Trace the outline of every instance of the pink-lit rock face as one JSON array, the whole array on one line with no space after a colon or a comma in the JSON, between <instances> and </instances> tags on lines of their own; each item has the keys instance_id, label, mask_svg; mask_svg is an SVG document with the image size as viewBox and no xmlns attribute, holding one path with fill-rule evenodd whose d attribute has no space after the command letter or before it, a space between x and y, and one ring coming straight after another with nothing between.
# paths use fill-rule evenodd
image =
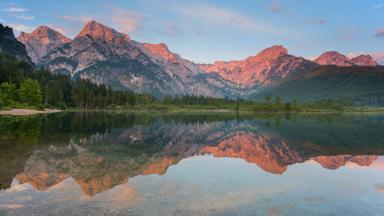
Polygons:
<instances>
[{"instance_id":1,"label":"pink-lit rock face","mask_svg":"<svg viewBox=\"0 0 384 216\"><path fill-rule=\"evenodd\" d=\"M171 52L169 50L167 46L163 43L157 44L152 44L146 43L142 45L151 53L153 57L166 60L167 61L174 61L176 60L176 56Z\"/></svg>"},{"instance_id":2,"label":"pink-lit rock face","mask_svg":"<svg viewBox=\"0 0 384 216\"><path fill-rule=\"evenodd\" d=\"M109 27L103 25L93 20L87 23L83 28L76 38L78 38L83 37L87 35L91 37L92 39L97 40L105 41L106 42L110 45L123 45L130 42L131 40L129 36L125 34L117 32L117 31Z\"/></svg>"},{"instance_id":3,"label":"pink-lit rock face","mask_svg":"<svg viewBox=\"0 0 384 216\"><path fill-rule=\"evenodd\" d=\"M223 140L214 147L207 146L202 149L200 153L207 154L211 154L215 157L225 157L240 158L250 163L254 163L265 171L275 174L283 174L287 170L287 166L294 163L300 163L304 161L304 158L300 156L298 152L292 151L286 143L282 142L276 143L276 145L270 145L270 137L262 136L258 136L246 133L239 133Z\"/></svg>"},{"instance_id":4,"label":"pink-lit rock face","mask_svg":"<svg viewBox=\"0 0 384 216\"><path fill-rule=\"evenodd\" d=\"M41 58L54 49L62 45L71 41L71 40L59 32L50 28L46 26L40 26L30 33L21 32L21 33L17 39L26 46L26 49L33 62L38 63Z\"/></svg>"},{"instance_id":5,"label":"pink-lit rock face","mask_svg":"<svg viewBox=\"0 0 384 216\"><path fill-rule=\"evenodd\" d=\"M348 58L340 53L336 51L329 51L320 55L315 61L317 63L321 65L328 65L345 66L351 66L355 64Z\"/></svg>"},{"instance_id":6,"label":"pink-lit rock face","mask_svg":"<svg viewBox=\"0 0 384 216\"><path fill-rule=\"evenodd\" d=\"M359 165L360 166L367 166L371 165L373 161L377 160L377 156L374 155L370 156L358 156L344 155L341 155L337 156L320 156L312 158L313 160L317 162L323 167L329 169L337 169L342 166L349 162L355 163Z\"/></svg>"},{"instance_id":7,"label":"pink-lit rock face","mask_svg":"<svg viewBox=\"0 0 384 216\"><path fill-rule=\"evenodd\" d=\"M354 65L363 66L376 66L379 64L369 55L360 55L354 58L350 60L356 64Z\"/></svg>"},{"instance_id":8,"label":"pink-lit rock face","mask_svg":"<svg viewBox=\"0 0 384 216\"><path fill-rule=\"evenodd\" d=\"M242 86L250 86L260 84L267 84L275 80L285 79L290 73L296 70L315 65L309 61L302 58L293 56L288 54L288 50L284 47L279 45L265 49L255 56L251 56L244 60L224 62L226 61L218 61L211 64L204 64L200 65L200 68L207 73L215 72L227 80Z\"/></svg>"},{"instance_id":9,"label":"pink-lit rock face","mask_svg":"<svg viewBox=\"0 0 384 216\"><path fill-rule=\"evenodd\" d=\"M345 67L346 66L378 66L377 62L375 62L371 56L367 55L361 55L355 58L351 59L340 53L335 51L330 51L324 53L318 57L315 61L317 63L321 65L333 65Z\"/></svg>"}]
</instances>

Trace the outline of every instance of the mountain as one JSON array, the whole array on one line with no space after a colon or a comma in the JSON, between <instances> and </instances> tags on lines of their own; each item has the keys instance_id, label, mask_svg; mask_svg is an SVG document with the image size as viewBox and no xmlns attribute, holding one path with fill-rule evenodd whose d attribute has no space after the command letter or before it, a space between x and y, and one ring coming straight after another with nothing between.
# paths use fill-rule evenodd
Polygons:
<instances>
[{"instance_id":1,"label":"mountain","mask_svg":"<svg viewBox=\"0 0 384 216\"><path fill-rule=\"evenodd\" d=\"M233 94L230 83L217 76L210 76L199 70L195 64L184 59L178 55L170 52L164 44L147 44L134 41L127 35L116 31L95 21L90 21L84 27L78 35L71 42L63 44L52 51L42 58L38 65L47 68L54 73L61 73L68 74L75 78L79 78L88 79L98 84L105 84L118 89L150 93L156 96L173 95L186 95L190 94L220 97L229 96Z\"/></svg>"},{"instance_id":2,"label":"mountain","mask_svg":"<svg viewBox=\"0 0 384 216\"><path fill-rule=\"evenodd\" d=\"M359 66L348 67L332 66L322 66L321 68L315 69L304 74L293 78L287 79L273 86L271 86L261 89L249 96L249 98L262 100L265 95L279 96L286 101L297 99L304 101L316 100L333 98L334 99L347 101L356 104L361 105L380 106L384 105L384 101L383 97L384 93L384 67L380 66L373 67Z\"/></svg>"},{"instance_id":3,"label":"mountain","mask_svg":"<svg viewBox=\"0 0 384 216\"><path fill-rule=\"evenodd\" d=\"M342 67L349 66L377 66L378 64L373 59L370 55L361 55L355 58L351 59L350 59L344 55L336 51L329 51L320 55L315 61L317 63L321 65L329 65L344 66Z\"/></svg>"},{"instance_id":4,"label":"mountain","mask_svg":"<svg viewBox=\"0 0 384 216\"><path fill-rule=\"evenodd\" d=\"M19 41L24 44L29 55L34 63L39 63L42 57L44 56L54 49L66 43L70 42L71 40L59 32L50 28L46 26L40 26L30 33L21 32L17 39Z\"/></svg>"},{"instance_id":5,"label":"mountain","mask_svg":"<svg viewBox=\"0 0 384 216\"><path fill-rule=\"evenodd\" d=\"M288 54L288 50L282 46L273 46L262 51L256 55L249 57L244 60L224 62L225 61L218 61L212 64L204 64L200 65L201 69L208 73L217 73L225 79L243 87L247 87L261 85L268 85L278 80L282 80L292 75L316 68L317 64L303 58L294 56Z\"/></svg>"},{"instance_id":6,"label":"mountain","mask_svg":"<svg viewBox=\"0 0 384 216\"><path fill-rule=\"evenodd\" d=\"M30 58L27 53L25 47L22 43L18 42L14 35L13 30L13 29L7 26L2 26L4 25L0 24L0 52L4 52L10 55L14 56L18 59L29 63L32 63Z\"/></svg>"},{"instance_id":7,"label":"mountain","mask_svg":"<svg viewBox=\"0 0 384 216\"><path fill-rule=\"evenodd\" d=\"M378 66L378 63L375 61L374 60L370 55L360 55L350 60L353 62L354 62L355 65L360 66Z\"/></svg>"}]
</instances>

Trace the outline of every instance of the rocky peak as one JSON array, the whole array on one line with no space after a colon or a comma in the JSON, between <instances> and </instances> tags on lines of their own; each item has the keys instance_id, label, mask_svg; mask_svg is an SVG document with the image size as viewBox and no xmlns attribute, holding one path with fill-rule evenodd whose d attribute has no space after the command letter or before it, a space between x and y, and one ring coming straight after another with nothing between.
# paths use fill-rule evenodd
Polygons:
<instances>
[{"instance_id":1,"label":"rocky peak","mask_svg":"<svg viewBox=\"0 0 384 216\"><path fill-rule=\"evenodd\" d=\"M265 49L260 52L255 56L247 58L250 60L253 59L264 60L262 61L269 60L274 60L283 55L287 55L288 54L288 50L284 46L278 45L276 45Z\"/></svg>"},{"instance_id":2,"label":"rocky peak","mask_svg":"<svg viewBox=\"0 0 384 216\"><path fill-rule=\"evenodd\" d=\"M292 73L311 68L316 64L310 64L309 61L288 54L288 50L284 47L280 45L277 45L263 50L259 53L244 60L224 62L222 61L215 62L214 64L200 65L200 68L207 73L216 72L225 79L240 86L250 86L262 84L266 85L274 81L283 79Z\"/></svg>"},{"instance_id":3,"label":"rocky peak","mask_svg":"<svg viewBox=\"0 0 384 216\"><path fill-rule=\"evenodd\" d=\"M28 33L22 32L17 39L25 45L27 51L33 62L38 63L41 59L43 57L49 52L63 44L70 42L71 40L59 32L46 26L40 26L33 31L34 32Z\"/></svg>"},{"instance_id":4,"label":"rocky peak","mask_svg":"<svg viewBox=\"0 0 384 216\"><path fill-rule=\"evenodd\" d=\"M350 60L353 62L353 63L359 66L376 66L379 64L369 55L360 55Z\"/></svg>"},{"instance_id":5,"label":"rocky peak","mask_svg":"<svg viewBox=\"0 0 384 216\"><path fill-rule=\"evenodd\" d=\"M51 41L57 41L63 43L67 43L71 41L71 40L59 32L50 28L46 26L41 26L37 28L29 35L41 41L45 41L48 43Z\"/></svg>"},{"instance_id":6,"label":"rocky peak","mask_svg":"<svg viewBox=\"0 0 384 216\"><path fill-rule=\"evenodd\" d=\"M26 44L31 40L35 40L42 44L59 43L61 44L70 42L71 40L59 32L46 26L40 26L37 28L32 32L30 33L21 32L18 38L17 39L21 42L25 44Z\"/></svg>"},{"instance_id":7,"label":"rocky peak","mask_svg":"<svg viewBox=\"0 0 384 216\"><path fill-rule=\"evenodd\" d=\"M117 31L111 28L101 24L93 20L91 20L86 24L76 38L87 36L87 35L95 40L100 41L105 41L109 44L114 45L119 45L125 43L127 43L131 41L129 36L125 34L117 32Z\"/></svg>"},{"instance_id":8,"label":"rocky peak","mask_svg":"<svg viewBox=\"0 0 384 216\"><path fill-rule=\"evenodd\" d=\"M321 65L328 65L345 66L351 66L355 64L349 59L349 58L342 54L336 51L328 51L319 56L315 61L317 63Z\"/></svg>"}]
</instances>

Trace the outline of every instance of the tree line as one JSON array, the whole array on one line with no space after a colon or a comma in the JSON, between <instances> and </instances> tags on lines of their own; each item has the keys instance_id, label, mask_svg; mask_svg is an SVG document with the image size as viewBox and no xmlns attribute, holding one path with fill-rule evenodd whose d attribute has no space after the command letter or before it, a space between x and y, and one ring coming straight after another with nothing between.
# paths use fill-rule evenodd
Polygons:
<instances>
[{"instance_id":1,"label":"tree line","mask_svg":"<svg viewBox=\"0 0 384 216\"><path fill-rule=\"evenodd\" d=\"M88 80L79 79L73 80L69 75L59 74L52 74L48 70L38 69L27 63L20 61L13 57L4 53L0 53L0 109L15 108L36 108L40 109L49 108L55 108L64 109L68 108L91 109L168 109L172 108L176 109L183 108L200 109L226 109L237 110L277 112L285 111L287 112L313 110L344 110L345 104L331 99L305 103L294 100L289 102L285 102L279 97L265 96L264 100L258 101L238 99L219 98L191 95L179 96L166 96L160 99L147 94L141 94L128 91L118 91L104 85L97 85Z\"/></svg>"},{"instance_id":2,"label":"tree line","mask_svg":"<svg viewBox=\"0 0 384 216\"><path fill-rule=\"evenodd\" d=\"M27 63L18 60L12 56L4 53L0 53L0 108L35 108L54 107L64 109L68 107L72 107L84 109L93 109L98 108L102 109L109 108L114 108L115 106L124 105L148 104L154 102L155 98L146 94L139 94L127 91L118 91L104 85L98 85L83 79L72 80L70 76L61 74L53 74L46 70L42 69L38 69Z\"/></svg>"}]
</instances>

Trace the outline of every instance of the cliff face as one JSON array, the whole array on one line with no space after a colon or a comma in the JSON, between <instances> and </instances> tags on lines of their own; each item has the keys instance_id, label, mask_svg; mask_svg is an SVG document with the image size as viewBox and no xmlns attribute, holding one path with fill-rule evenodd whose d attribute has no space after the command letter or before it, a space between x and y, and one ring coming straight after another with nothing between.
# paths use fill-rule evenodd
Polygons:
<instances>
[{"instance_id":1,"label":"cliff face","mask_svg":"<svg viewBox=\"0 0 384 216\"><path fill-rule=\"evenodd\" d=\"M26 50L25 46L16 39L13 32L12 28L8 27L9 26L4 26L0 23L0 52L3 52L16 57L18 59L25 62L32 63L30 58L27 53Z\"/></svg>"}]
</instances>

